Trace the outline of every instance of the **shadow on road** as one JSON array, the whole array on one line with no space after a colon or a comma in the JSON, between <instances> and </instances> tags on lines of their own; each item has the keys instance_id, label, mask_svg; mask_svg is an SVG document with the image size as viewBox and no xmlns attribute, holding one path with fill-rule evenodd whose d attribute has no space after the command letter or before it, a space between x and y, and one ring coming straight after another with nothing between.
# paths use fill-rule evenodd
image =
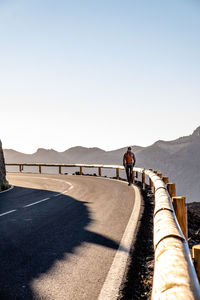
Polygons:
<instances>
[{"instance_id":1,"label":"shadow on road","mask_svg":"<svg viewBox=\"0 0 200 300\"><path fill-rule=\"evenodd\" d=\"M24 299L28 300L32 299L36 299L31 288L31 281L49 270L55 262L64 258L67 259L67 254L73 253L78 246L85 242L98 244L108 248L118 249L118 245L116 242L98 234L89 231L85 228L92 222L86 203L77 200L71 197L64 195L60 197L54 197L55 192L48 191L48 197L52 197L49 201L27 208L21 207L14 213L0 218L0 299L6 300L9 299ZM18 194L25 191L28 194L33 192L33 189L23 188L16 187Z\"/></svg>"}]
</instances>

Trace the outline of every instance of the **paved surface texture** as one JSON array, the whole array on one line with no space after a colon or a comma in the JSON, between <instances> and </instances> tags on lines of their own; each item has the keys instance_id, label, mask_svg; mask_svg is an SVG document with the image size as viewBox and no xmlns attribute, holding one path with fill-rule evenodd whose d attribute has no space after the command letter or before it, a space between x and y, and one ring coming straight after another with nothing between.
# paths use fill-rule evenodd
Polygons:
<instances>
[{"instance_id":1,"label":"paved surface texture","mask_svg":"<svg viewBox=\"0 0 200 300\"><path fill-rule=\"evenodd\" d=\"M0 286L0 299L46 299L50 300L79 299L97 299L113 261L134 206L135 189L122 182L100 178L82 176L62 175L10 174L6 177L15 187L6 193L0 194Z\"/></svg>"}]
</instances>

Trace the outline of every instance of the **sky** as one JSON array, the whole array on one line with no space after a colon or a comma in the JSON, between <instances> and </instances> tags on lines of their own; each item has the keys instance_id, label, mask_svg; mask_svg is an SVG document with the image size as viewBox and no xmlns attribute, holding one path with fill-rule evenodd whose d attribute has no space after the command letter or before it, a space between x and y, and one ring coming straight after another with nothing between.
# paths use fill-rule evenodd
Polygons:
<instances>
[{"instance_id":1,"label":"sky","mask_svg":"<svg viewBox=\"0 0 200 300\"><path fill-rule=\"evenodd\" d=\"M200 0L169 0L165 1L155 0L52 0L0 0L0 137L4 148L10 148L26 153L34 153L38 147L63 151L74 146L99 147L105 150L111 150L131 145L147 146L159 140L172 140L182 136L191 134L200 124Z\"/></svg>"}]
</instances>

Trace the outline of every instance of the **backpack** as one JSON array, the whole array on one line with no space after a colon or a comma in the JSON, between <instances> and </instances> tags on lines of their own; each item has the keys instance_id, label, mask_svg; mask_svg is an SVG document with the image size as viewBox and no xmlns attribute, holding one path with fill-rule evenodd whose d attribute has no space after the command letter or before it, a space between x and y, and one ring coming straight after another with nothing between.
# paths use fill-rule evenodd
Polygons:
<instances>
[{"instance_id":1,"label":"backpack","mask_svg":"<svg viewBox=\"0 0 200 300\"><path fill-rule=\"evenodd\" d=\"M131 152L126 152L125 156L126 162L126 164L132 164L133 162L133 156Z\"/></svg>"}]
</instances>

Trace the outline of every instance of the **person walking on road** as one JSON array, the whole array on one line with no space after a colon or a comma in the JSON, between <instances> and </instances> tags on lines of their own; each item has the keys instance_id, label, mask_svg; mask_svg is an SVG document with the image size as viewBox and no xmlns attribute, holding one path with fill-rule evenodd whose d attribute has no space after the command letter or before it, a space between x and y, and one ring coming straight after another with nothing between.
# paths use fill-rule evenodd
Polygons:
<instances>
[{"instance_id":1,"label":"person walking on road","mask_svg":"<svg viewBox=\"0 0 200 300\"><path fill-rule=\"evenodd\" d=\"M128 184L129 186L132 185L133 182L132 177L132 171L134 166L136 162L136 159L134 154L131 150L131 147L129 146L126 153L124 154L123 159L123 164L125 168L127 177Z\"/></svg>"}]
</instances>

